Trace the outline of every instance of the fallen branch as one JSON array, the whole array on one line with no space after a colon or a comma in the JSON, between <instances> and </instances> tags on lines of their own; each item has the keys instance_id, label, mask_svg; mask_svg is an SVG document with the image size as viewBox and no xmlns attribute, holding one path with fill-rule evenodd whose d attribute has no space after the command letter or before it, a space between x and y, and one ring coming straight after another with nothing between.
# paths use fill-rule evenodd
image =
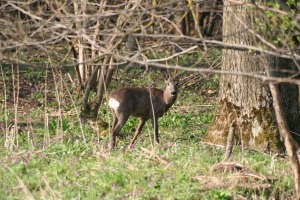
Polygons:
<instances>
[{"instance_id":1,"label":"fallen branch","mask_svg":"<svg viewBox=\"0 0 300 200\"><path fill-rule=\"evenodd\" d=\"M264 175L251 172L247 172L243 171L244 172L239 172L235 174L233 174L233 178L238 180L239 179L247 179L258 180L270 182L270 181L272 182L276 180L277 180L277 178L272 176L268 176Z\"/></svg>"},{"instance_id":2,"label":"fallen branch","mask_svg":"<svg viewBox=\"0 0 300 200\"><path fill-rule=\"evenodd\" d=\"M216 172L242 172L251 171L248 168L241 164L234 162L225 162L223 161L218 163L213 166L211 171L215 173Z\"/></svg>"},{"instance_id":3,"label":"fallen branch","mask_svg":"<svg viewBox=\"0 0 300 200\"><path fill-rule=\"evenodd\" d=\"M221 149L225 148L225 146L220 144L217 144L206 142L201 141L200 143L202 143L204 145L218 148L223 148Z\"/></svg>"},{"instance_id":4,"label":"fallen branch","mask_svg":"<svg viewBox=\"0 0 300 200\"><path fill-rule=\"evenodd\" d=\"M163 159L154 152L142 147L141 146L141 150L146 153L150 155L150 159L151 158L156 161L162 164L167 166L171 164L170 163Z\"/></svg>"},{"instance_id":5,"label":"fallen branch","mask_svg":"<svg viewBox=\"0 0 300 200\"><path fill-rule=\"evenodd\" d=\"M245 183L241 183L241 182L236 180L236 177L233 176L225 179L221 179L217 177L211 176L197 176L193 178L199 181L203 181L203 187L200 188L200 192L206 191L214 189L222 189L235 188L242 189L259 191L269 189L271 189L272 184L268 183L257 183L256 181L254 185L252 182Z\"/></svg>"}]
</instances>

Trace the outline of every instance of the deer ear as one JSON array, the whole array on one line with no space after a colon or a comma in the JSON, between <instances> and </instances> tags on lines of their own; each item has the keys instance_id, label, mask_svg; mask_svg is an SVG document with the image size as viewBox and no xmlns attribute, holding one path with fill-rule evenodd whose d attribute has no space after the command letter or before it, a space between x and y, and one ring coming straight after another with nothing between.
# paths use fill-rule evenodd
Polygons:
<instances>
[{"instance_id":1,"label":"deer ear","mask_svg":"<svg viewBox=\"0 0 300 200\"><path fill-rule=\"evenodd\" d=\"M170 77L169 71L164 69L161 69L161 74L162 78L166 81L168 81Z\"/></svg>"}]
</instances>

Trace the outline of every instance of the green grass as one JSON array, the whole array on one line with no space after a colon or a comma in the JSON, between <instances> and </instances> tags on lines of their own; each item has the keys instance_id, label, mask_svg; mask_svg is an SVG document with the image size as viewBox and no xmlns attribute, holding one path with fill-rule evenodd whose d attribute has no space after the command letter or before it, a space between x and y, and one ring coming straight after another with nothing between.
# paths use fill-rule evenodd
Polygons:
<instances>
[{"instance_id":1,"label":"green grass","mask_svg":"<svg viewBox=\"0 0 300 200\"><path fill-rule=\"evenodd\" d=\"M200 191L204 181L197 181L195 177L202 174L225 178L231 174L222 173L212 174L211 167L222 159L223 150L213 147L209 147L198 142L189 141L171 142L162 141L162 145L153 150L151 145L147 139L136 144L134 148L125 151L120 145L112 151L103 150L107 139L98 143L89 140L86 144L79 140L53 144L43 150L39 149L9 153L2 153L3 162L1 162L0 177L1 184L0 195L6 199L22 199L24 195L28 197L32 196L38 199L42 197L49 199L74 199L78 198L85 199L159 199L197 199L201 197L205 199L226 199L241 191L215 188L207 191ZM255 172L272 175L279 179L274 184L276 192L291 192L292 185L291 178L283 175L287 173L288 163L282 159L275 159L257 152L253 153L245 151L242 155L237 147L234 152L234 160L242 162ZM159 161L142 149L144 148L151 150L165 162ZM284 174L277 173L285 170ZM244 191L243 195L250 191Z\"/></svg>"},{"instance_id":2,"label":"green grass","mask_svg":"<svg viewBox=\"0 0 300 200\"><path fill-rule=\"evenodd\" d=\"M109 135L100 136L88 126L81 127L76 115L52 116L45 117L43 91L37 92L27 97L31 99L38 99L38 106L26 107L26 112L19 114L20 119L31 122L25 127L20 127L14 140L15 146L10 150L5 147L6 135L10 136L13 132L12 128L0 135L0 199L220 199L238 199L243 196L248 199L266 199L291 195L293 186L292 172L286 159L250 150L244 150L239 147L235 147L232 155L232 161L242 164L253 174L273 177L272 181L244 177L238 184L219 187L216 185L236 180L237 171L230 172L223 170L215 170L214 166L223 159L224 149L202 143L201 141L213 117L215 102L215 97L204 96L200 95L199 90L216 89L218 85L218 76L213 76L196 90L188 89L181 90L177 102L159 121L160 145L153 144L153 129L148 121L133 147L129 151L127 147L137 124L137 119L131 118L124 127L118 141L117 148L112 151L108 151ZM104 121L111 122L111 116L104 102L99 114ZM270 183L271 188L257 190L238 186L243 184L256 185ZM127 77L121 84L143 85L139 77L131 79ZM60 102L63 110L74 110L74 104L67 102ZM47 112L56 111L58 103L54 101L48 104ZM14 114L8 105L9 120L13 119ZM145 75L147 81L158 76L155 74ZM53 91L49 94L49 98L55 97ZM7 117L0 114L0 120ZM44 119L48 119L48 123L46 125ZM68 95L62 93L63 98ZM115 87L114 81L111 87Z\"/></svg>"}]
</instances>

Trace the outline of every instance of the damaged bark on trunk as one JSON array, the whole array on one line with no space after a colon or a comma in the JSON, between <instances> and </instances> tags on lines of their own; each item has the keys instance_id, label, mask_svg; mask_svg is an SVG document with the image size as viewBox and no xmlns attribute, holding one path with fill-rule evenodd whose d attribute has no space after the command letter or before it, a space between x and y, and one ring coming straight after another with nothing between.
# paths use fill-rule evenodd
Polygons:
<instances>
[{"instance_id":1,"label":"damaged bark on trunk","mask_svg":"<svg viewBox=\"0 0 300 200\"><path fill-rule=\"evenodd\" d=\"M226 144L226 141L231 123L236 123L236 136L243 146L249 146L256 149L280 152L284 149L280 137L272 104L272 99L268 85L260 80L249 77L230 75L221 75L220 78L219 104L215 112L215 117L209 128L204 140L208 142L219 144ZM244 4L234 4L224 0L223 29L223 40L225 43L246 45L253 46L255 42L255 36L247 29L252 29L255 14L253 9ZM255 52L223 49L222 56L222 70L231 71L237 71L253 73L264 73L267 65L274 64L275 68L284 69L289 62L285 61L285 64L276 61L276 58L271 58ZM297 100L298 90L293 86L282 85L280 88L280 94L283 101L283 109L289 125L298 124L297 126L291 127L292 131L299 132L299 119ZM293 117L289 117L292 113L297 113ZM245 0L242 2L246 3L249 2Z\"/></svg>"}]
</instances>

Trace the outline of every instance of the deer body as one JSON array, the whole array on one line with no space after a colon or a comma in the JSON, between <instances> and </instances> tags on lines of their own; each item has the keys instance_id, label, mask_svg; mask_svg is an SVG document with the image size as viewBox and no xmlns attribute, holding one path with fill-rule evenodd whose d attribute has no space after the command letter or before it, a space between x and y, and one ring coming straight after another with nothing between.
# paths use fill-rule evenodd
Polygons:
<instances>
[{"instance_id":1,"label":"deer body","mask_svg":"<svg viewBox=\"0 0 300 200\"><path fill-rule=\"evenodd\" d=\"M115 91L110 94L109 99L109 105L113 113L114 121L112 129L111 144L110 143L111 148L115 147L116 143L116 138L130 116L138 117L140 118L139 123L136 129L135 134L129 146L130 148L134 142L141 131L144 125L147 120L151 119L152 125L154 129L155 135L155 141L159 143L158 134L158 118L162 116L174 103L177 97L178 82L170 78L169 78L167 82L164 91L156 88L122 88Z\"/></svg>"}]
</instances>

